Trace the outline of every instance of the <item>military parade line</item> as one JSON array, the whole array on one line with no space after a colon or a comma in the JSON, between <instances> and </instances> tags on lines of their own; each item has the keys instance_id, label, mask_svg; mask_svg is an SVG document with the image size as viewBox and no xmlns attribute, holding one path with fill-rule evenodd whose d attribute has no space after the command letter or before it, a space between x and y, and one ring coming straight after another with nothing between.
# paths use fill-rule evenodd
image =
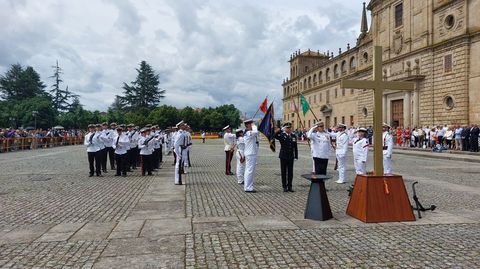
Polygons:
<instances>
[{"instance_id":1,"label":"military parade line","mask_svg":"<svg viewBox=\"0 0 480 269\"><path fill-rule=\"evenodd\" d=\"M128 172L139 169L142 176L151 176L163 164L163 156L173 153L174 158L175 170L172 180L175 185L183 185L182 175L186 173L190 166L190 153L192 146L192 130L186 122L181 121L175 126L162 131L157 125L149 124L139 130L134 124L118 125L114 123L92 124L88 125L89 132L85 135L84 142L87 152L89 167L89 177L95 176L102 177L104 173L108 173L107 164L111 170L115 170L115 176L127 176ZM298 158L297 136L293 133L291 123L285 122L280 129L267 112L258 127L252 118L244 121L244 129L236 129L234 133L229 124L223 128L223 134L225 158L225 176L236 176L237 182L242 185L245 193L256 193L254 186L260 135L264 134L270 144L270 148L275 152L275 140L279 141L280 145L279 156L280 161L282 185L284 192L294 192L292 187L294 163ZM370 145L367 136L367 129L363 128L358 129L353 140L347 135L345 124L340 124L332 131L326 130L323 121L314 125L307 133L312 160L312 174L323 175L327 174L328 161L333 151L336 158L335 168L338 172L338 179L335 183L342 184L347 183L346 172L346 158L349 147L352 143L355 171L357 175L365 175ZM392 175L391 157L394 144L389 125L383 123L383 163L386 175ZM233 174L231 163L234 155L236 159L236 170ZM202 133L200 136L205 144L206 134Z\"/></svg>"}]
</instances>

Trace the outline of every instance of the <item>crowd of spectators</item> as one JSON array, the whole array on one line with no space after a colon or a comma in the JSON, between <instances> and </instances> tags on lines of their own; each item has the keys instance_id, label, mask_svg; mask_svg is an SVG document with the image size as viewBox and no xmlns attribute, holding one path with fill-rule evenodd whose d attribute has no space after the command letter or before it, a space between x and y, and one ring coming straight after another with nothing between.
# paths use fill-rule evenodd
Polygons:
<instances>
[{"instance_id":1,"label":"crowd of spectators","mask_svg":"<svg viewBox=\"0 0 480 269\"><path fill-rule=\"evenodd\" d=\"M83 143L84 131L79 129L72 129L68 130L51 128L46 130L40 129L26 129L20 128L16 129L12 128L0 128L0 152L4 152L21 150L41 148L66 145L79 144Z\"/></svg>"}]
</instances>

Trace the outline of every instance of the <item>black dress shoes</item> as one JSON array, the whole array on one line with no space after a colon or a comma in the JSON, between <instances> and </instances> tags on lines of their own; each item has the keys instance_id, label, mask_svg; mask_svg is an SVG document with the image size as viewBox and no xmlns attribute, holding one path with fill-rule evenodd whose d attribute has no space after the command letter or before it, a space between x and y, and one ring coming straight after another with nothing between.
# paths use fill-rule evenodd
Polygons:
<instances>
[{"instance_id":1,"label":"black dress shoes","mask_svg":"<svg viewBox=\"0 0 480 269\"><path fill-rule=\"evenodd\" d=\"M244 191L247 193L255 193L258 191L254 190L250 190L252 191Z\"/></svg>"},{"instance_id":2,"label":"black dress shoes","mask_svg":"<svg viewBox=\"0 0 480 269\"><path fill-rule=\"evenodd\" d=\"M287 190L289 191L287 192L293 192L295 191L291 188Z\"/></svg>"},{"instance_id":3,"label":"black dress shoes","mask_svg":"<svg viewBox=\"0 0 480 269\"><path fill-rule=\"evenodd\" d=\"M288 192L288 189L286 188L283 189L284 192Z\"/></svg>"}]
</instances>

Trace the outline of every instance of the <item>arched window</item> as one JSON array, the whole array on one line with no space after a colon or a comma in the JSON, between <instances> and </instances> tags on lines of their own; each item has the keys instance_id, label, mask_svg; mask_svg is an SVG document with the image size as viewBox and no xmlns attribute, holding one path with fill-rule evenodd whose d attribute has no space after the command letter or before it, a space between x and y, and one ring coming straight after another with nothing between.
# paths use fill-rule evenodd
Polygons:
<instances>
[{"instance_id":1,"label":"arched window","mask_svg":"<svg viewBox=\"0 0 480 269\"><path fill-rule=\"evenodd\" d=\"M368 58L369 56L367 52L364 52L363 57L364 64L365 63L369 62L368 61Z\"/></svg>"},{"instance_id":2,"label":"arched window","mask_svg":"<svg viewBox=\"0 0 480 269\"><path fill-rule=\"evenodd\" d=\"M312 86L311 76L309 76L308 79L308 88L311 88Z\"/></svg>"},{"instance_id":3,"label":"arched window","mask_svg":"<svg viewBox=\"0 0 480 269\"><path fill-rule=\"evenodd\" d=\"M341 66L341 74L344 75L346 74L347 70L346 61L344 61L346 60L342 61Z\"/></svg>"},{"instance_id":4,"label":"arched window","mask_svg":"<svg viewBox=\"0 0 480 269\"><path fill-rule=\"evenodd\" d=\"M322 82L323 84L323 80L322 76L323 74L321 70L318 75L320 85Z\"/></svg>"},{"instance_id":5,"label":"arched window","mask_svg":"<svg viewBox=\"0 0 480 269\"><path fill-rule=\"evenodd\" d=\"M317 76L315 73L313 76L313 83L315 87L317 83Z\"/></svg>"},{"instance_id":6,"label":"arched window","mask_svg":"<svg viewBox=\"0 0 480 269\"><path fill-rule=\"evenodd\" d=\"M305 87L302 89L307 89L307 80L305 77L303 85Z\"/></svg>"},{"instance_id":7,"label":"arched window","mask_svg":"<svg viewBox=\"0 0 480 269\"><path fill-rule=\"evenodd\" d=\"M338 78L339 75L338 70L338 64L335 64L334 67L334 78Z\"/></svg>"},{"instance_id":8,"label":"arched window","mask_svg":"<svg viewBox=\"0 0 480 269\"><path fill-rule=\"evenodd\" d=\"M330 69L328 68L326 69L325 78L327 82L330 81Z\"/></svg>"},{"instance_id":9,"label":"arched window","mask_svg":"<svg viewBox=\"0 0 480 269\"><path fill-rule=\"evenodd\" d=\"M350 70L354 70L356 67L356 61L355 57L351 57L350 62Z\"/></svg>"}]
</instances>

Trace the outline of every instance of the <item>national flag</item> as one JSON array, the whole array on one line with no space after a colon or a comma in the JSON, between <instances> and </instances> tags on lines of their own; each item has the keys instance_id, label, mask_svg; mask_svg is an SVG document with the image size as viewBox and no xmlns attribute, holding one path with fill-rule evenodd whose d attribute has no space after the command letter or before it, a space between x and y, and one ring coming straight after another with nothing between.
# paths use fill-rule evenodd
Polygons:
<instances>
[{"instance_id":1,"label":"national flag","mask_svg":"<svg viewBox=\"0 0 480 269\"><path fill-rule=\"evenodd\" d=\"M304 115L305 117L305 115L310 109L309 103L307 101L303 95L300 95L300 101L302 108L302 110Z\"/></svg>"},{"instance_id":2,"label":"national flag","mask_svg":"<svg viewBox=\"0 0 480 269\"><path fill-rule=\"evenodd\" d=\"M290 107L293 112L294 110L294 112L298 113L298 109L294 100L292 96L292 98L291 107Z\"/></svg>"},{"instance_id":3,"label":"national flag","mask_svg":"<svg viewBox=\"0 0 480 269\"><path fill-rule=\"evenodd\" d=\"M267 139L268 140L270 145L270 149L274 152L275 152L275 137L274 139L275 131L274 109L273 103L272 101L272 103L268 108L258 128L258 131L262 133Z\"/></svg>"},{"instance_id":4,"label":"national flag","mask_svg":"<svg viewBox=\"0 0 480 269\"><path fill-rule=\"evenodd\" d=\"M267 111L267 98L269 97L266 97L259 108L259 110L263 112L264 113L268 112Z\"/></svg>"}]
</instances>

